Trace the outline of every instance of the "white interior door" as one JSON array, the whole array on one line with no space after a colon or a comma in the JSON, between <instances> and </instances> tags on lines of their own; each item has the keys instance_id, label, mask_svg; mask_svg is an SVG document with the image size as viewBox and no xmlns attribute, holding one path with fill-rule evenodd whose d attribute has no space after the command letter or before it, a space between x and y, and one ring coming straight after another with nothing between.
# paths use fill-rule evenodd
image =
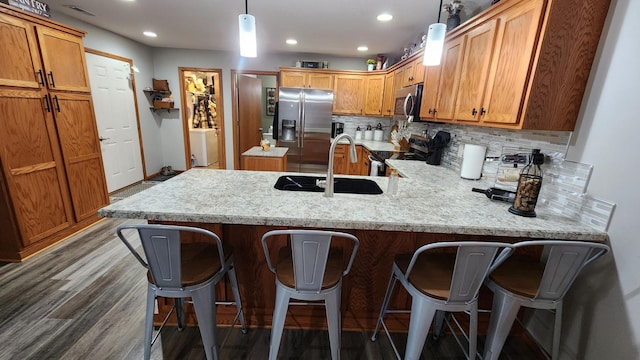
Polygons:
<instances>
[{"instance_id":1,"label":"white interior door","mask_svg":"<svg viewBox=\"0 0 640 360\"><path fill-rule=\"evenodd\" d=\"M142 180L144 176L143 172L138 129L137 116L134 101L134 94L130 78L130 63L98 55L86 53L86 57L89 74L98 130L101 140L101 146L108 191L112 192Z\"/></svg>"}]
</instances>

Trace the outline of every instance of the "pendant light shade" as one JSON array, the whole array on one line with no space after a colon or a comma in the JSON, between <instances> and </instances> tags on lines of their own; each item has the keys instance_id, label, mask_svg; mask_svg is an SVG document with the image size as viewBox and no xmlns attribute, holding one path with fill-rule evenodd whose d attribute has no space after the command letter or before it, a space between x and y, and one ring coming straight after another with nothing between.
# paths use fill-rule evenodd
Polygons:
<instances>
[{"instance_id":1,"label":"pendant light shade","mask_svg":"<svg viewBox=\"0 0 640 360\"><path fill-rule=\"evenodd\" d=\"M440 64L443 51L444 43L446 32L446 24L440 23L430 24L428 31L424 52L424 56L423 63L426 66L436 66Z\"/></svg>"},{"instance_id":2,"label":"pendant light shade","mask_svg":"<svg viewBox=\"0 0 640 360\"><path fill-rule=\"evenodd\" d=\"M244 57L250 57L255 58L257 55L256 28L255 23L255 17L251 15L247 14L240 14L239 17L239 23L240 55Z\"/></svg>"}]
</instances>

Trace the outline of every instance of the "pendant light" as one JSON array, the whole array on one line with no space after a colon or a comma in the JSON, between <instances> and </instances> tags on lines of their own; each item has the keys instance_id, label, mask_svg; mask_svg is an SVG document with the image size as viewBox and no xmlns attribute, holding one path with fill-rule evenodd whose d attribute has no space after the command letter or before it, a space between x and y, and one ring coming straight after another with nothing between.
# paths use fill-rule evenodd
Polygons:
<instances>
[{"instance_id":1,"label":"pendant light","mask_svg":"<svg viewBox=\"0 0 640 360\"><path fill-rule=\"evenodd\" d=\"M442 10L442 6L443 0L441 0L439 9L438 10L438 19L437 23L431 24L429 27L424 52L423 65L428 66L436 66L440 64L443 51L446 32L446 24L440 23L440 14Z\"/></svg>"},{"instance_id":2,"label":"pendant light","mask_svg":"<svg viewBox=\"0 0 640 360\"><path fill-rule=\"evenodd\" d=\"M257 55L256 28L255 23L255 17L248 14L248 0L245 0L245 14L239 15L239 28L240 50L240 55L244 57L250 57L255 58Z\"/></svg>"}]
</instances>

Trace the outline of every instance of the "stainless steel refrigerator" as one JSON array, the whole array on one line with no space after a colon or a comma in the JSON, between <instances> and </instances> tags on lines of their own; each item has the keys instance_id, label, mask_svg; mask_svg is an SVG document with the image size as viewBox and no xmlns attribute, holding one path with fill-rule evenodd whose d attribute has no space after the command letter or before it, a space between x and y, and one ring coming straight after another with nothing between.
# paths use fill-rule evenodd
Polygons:
<instances>
[{"instance_id":1,"label":"stainless steel refrigerator","mask_svg":"<svg viewBox=\"0 0 640 360\"><path fill-rule=\"evenodd\" d=\"M290 88L280 88L279 92L278 113L278 146L288 147L287 170L291 172L322 173L327 171L328 163L328 155L331 139L331 132L333 97L333 92L329 90Z\"/></svg>"}]
</instances>

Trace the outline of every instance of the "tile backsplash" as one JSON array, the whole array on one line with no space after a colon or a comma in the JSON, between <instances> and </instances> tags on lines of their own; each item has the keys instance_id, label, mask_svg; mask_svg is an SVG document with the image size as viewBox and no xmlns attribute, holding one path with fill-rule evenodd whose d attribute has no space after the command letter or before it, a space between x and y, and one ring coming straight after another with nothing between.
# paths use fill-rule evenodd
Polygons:
<instances>
[{"instance_id":1,"label":"tile backsplash","mask_svg":"<svg viewBox=\"0 0 640 360\"><path fill-rule=\"evenodd\" d=\"M594 167L590 165L564 160L573 132L512 130L464 125L424 122L414 123L409 124L410 133L421 134L426 130L429 136L433 137L438 131L448 131L451 135L451 140L444 152L441 165L460 172L464 144L474 144L487 146L486 158L499 158L506 148L519 150L530 153L531 149L540 149L545 155L545 163L542 167L544 175L538 206L561 216L569 217L602 231L606 231L616 205L587 195L588 182ZM368 124L374 128L379 123L383 126L384 138L388 138L390 129L394 121L388 118L349 116L333 116L333 121L345 122L345 132L353 136L358 125L364 130ZM485 161L482 171L482 178L497 185L499 161Z\"/></svg>"}]
</instances>

